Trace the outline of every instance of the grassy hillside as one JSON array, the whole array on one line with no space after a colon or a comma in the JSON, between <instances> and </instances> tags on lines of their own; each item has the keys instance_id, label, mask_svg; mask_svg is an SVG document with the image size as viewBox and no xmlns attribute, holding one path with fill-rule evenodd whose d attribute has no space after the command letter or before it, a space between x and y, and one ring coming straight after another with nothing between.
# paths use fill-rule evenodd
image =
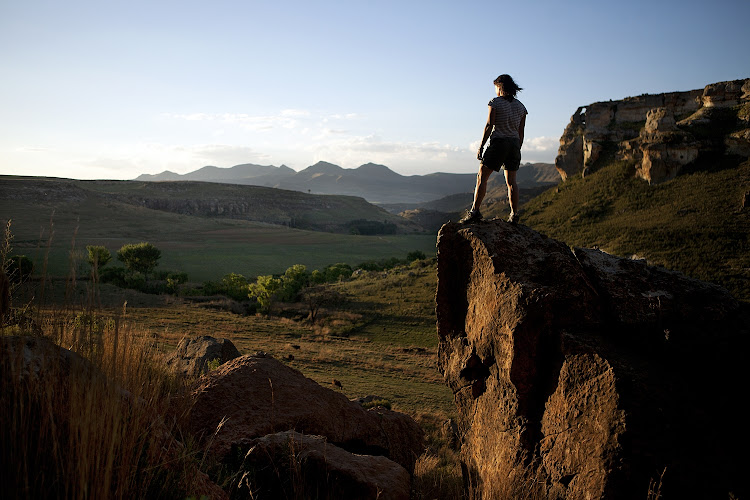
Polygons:
<instances>
[{"instance_id":1,"label":"grassy hillside","mask_svg":"<svg viewBox=\"0 0 750 500\"><path fill-rule=\"evenodd\" d=\"M345 233L352 233L353 221L367 220L392 226L388 231L380 230L379 234L408 233L419 232L421 228L357 197L329 195L324 196L265 187L188 181L158 183L131 181L84 181L51 178L2 176L0 180L0 191L4 193L4 201L29 202L42 206L52 206L56 203L86 200L103 204L118 203L186 215L204 216L216 219L232 219L271 223L301 229Z\"/></svg>"},{"instance_id":2,"label":"grassy hillside","mask_svg":"<svg viewBox=\"0 0 750 500\"><path fill-rule=\"evenodd\" d=\"M141 183L147 191L155 186L143 183L99 181L83 182L50 182L38 179L34 183L14 184L3 178L0 212L3 220L12 219L13 253L26 255L34 260L37 273L42 273L47 259L47 275L67 277L72 266L80 274L89 271L82 256L86 245L104 245L114 254L123 244L149 241L163 252L158 269L186 271L192 281L215 280L232 271L247 276L282 272L292 264L304 264L312 270L336 262L344 262L354 265L364 261L395 257L403 258L409 251L420 250L431 256L435 250L435 234L407 234L367 236L292 229L283 226L237 219L194 216L150 209L124 202L111 196L98 196L95 189L120 190L120 194L131 192ZM348 212L350 217L360 217L359 212ZM304 198L311 195L296 193ZM357 199L342 197L345 201Z\"/></svg>"},{"instance_id":3,"label":"grassy hillside","mask_svg":"<svg viewBox=\"0 0 750 500\"><path fill-rule=\"evenodd\" d=\"M645 257L652 264L683 272L693 277L717 283L727 288L737 297L746 301L750 300L750 208L743 207L744 195L750 191L750 161L739 162L738 158L709 159L665 183L651 186L634 177L634 165L625 163L613 163L583 178L572 179L546 191L526 204L522 222L572 246L597 247L613 255Z\"/></svg>"}]
</instances>

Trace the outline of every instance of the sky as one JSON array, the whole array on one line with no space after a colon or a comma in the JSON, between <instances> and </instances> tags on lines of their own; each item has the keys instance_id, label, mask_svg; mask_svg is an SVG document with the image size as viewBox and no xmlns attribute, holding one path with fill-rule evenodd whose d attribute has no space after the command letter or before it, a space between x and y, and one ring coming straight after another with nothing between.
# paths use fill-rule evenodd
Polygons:
<instances>
[{"instance_id":1,"label":"sky","mask_svg":"<svg viewBox=\"0 0 750 500\"><path fill-rule=\"evenodd\" d=\"M494 95L493 81L500 73L510 74L523 89L517 96L529 110L521 161L553 163L563 130L578 106L636 95L697 89L711 83L750 77L750 4L747 0L553 1L382 1L131 0L0 0L0 174L62 177L80 179L129 179L166 170L182 174L210 165L227 168L238 164L285 165L299 171L321 160L352 169L369 162L382 164L403 175L443 172L467 173L477 171L476 151L487 117L487 103Z\"/></svg>"}]
</instances>

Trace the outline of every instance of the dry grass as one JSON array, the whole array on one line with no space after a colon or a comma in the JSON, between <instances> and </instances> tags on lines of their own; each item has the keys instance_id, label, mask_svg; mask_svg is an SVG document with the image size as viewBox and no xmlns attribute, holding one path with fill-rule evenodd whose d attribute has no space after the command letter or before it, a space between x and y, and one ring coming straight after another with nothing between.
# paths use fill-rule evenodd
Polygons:
<instances>
[{"instance_id":1,"label":"dry grass","mask_svg":"<svg viewBox=\"0 0 750 500\"><path fill-rule=\"evenodd\" d=\"M446 415L433 413L420 413L413 416L425 432L426 451L418 459L415 465L412 488L412 498L416 500L444 500L452 500L465 498L461 468L458 456L458 442L448 422Z\"/></svg>"},{"instance_id":2,"label":"dry grass","mask_svg":"<svg viewBox=\"0 0 750 500\"><path fill-rule=\"evenodd\" d=\"M0 357L2 361L0 387L3 402L0 418L1 450L4 491L11 498L185 498L191 491L197 468L190 452L170 434L179 430L179 419L186 409L174 396L180 393L181 384L161 368L158 355L147 337L121 314L103 314L97 311L58 310L52 311L25 311L37 319L3 325ZM46 346L46 364L36 371L23 361L22 343L33 340L37 345ZM67 365L56 361L56 348L46 339L86 358ZM13 342L9 335L14 335L19 342Z\"/></svg>"}]
</instances>

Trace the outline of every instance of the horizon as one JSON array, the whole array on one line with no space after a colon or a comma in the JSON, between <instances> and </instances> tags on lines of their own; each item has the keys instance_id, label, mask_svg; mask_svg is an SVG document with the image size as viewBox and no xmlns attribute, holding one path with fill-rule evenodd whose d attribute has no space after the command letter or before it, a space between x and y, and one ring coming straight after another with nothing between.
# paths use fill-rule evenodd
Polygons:
<instances>
[{"instance_id":1,"label":"horizon","mask_svg":"<svg viewBox=\"0 0 750 500\"><path fill-rule=\"evenodd\" d=\"M248 165L279 168L283 167L292 168L284 165L241 163L240 164L224 167L213 165L205 165L194 170L187 172L181 174L170 170L165 170L152 174L147 174L141 173L132 178L115 179L107 178L88 178L84 179L69 177L63 177L56 175L42 175L10 174L0 172L0 176L33 177L67 180L80 180L103 181L113 180L124 181L137 181L140 176L157 176L165 174L171 174L183 176L188 175L207 168L213 168L227 170L237 167ZM325 160L320 160L315 163L294 171L299 173L320 163L325 163L346 170L355 170L368 165L382 166L399 175L406 177L415 175L420 176L439 174L474 175L474 172L448 172L440 171L428 172L417 174L404 174L386 165L370 162L360 165L352 167L344 167ZM554 166L554 163L538 162L522 162L519 168L523 168L529 165L542 164ZM201 181L189 181L192 182L203 182ZM168 181L157 181L160 182L170 182Z\"/></svg>"},{"instance_id":2,"label":"horizon","mask_svg":"<svg viewBox=\"0 0 750 500\"><path fill-rule=\"evenodd\" d=\"M404 174L387 165L371 162L364 163L360 165L352 167L346 167L324 160L319 160L315 163L297 170L291 169L298 173L322 163L347 170L355 170L370 165L383 167L401 176L421 175L421 176L441 173L446 174L469 174L474 175L474 172L446 172L440 171L428 172L420 174ZM292 168L284 164L279 165L269 164L241 163L232 166L224 167L213 165L205 165L194 170L180 174L170 170L166 170L152 174L139 174L136 178L130 179L121 179L124 180L135 180L143 175L158 176L163 174L188 175L207 168L213 168L225 170L248 165L264 167L273 167L279 169L283 167ZM529 165L542 164L554 166L554 162L549 163L545 162L527 162L521 161L520 169Z\"/></svg>"},{"instance_id":3,"label":"horizon","mask_svg":"<svg viewBox=\"0 0 750 500\"><path fill-rule=\"evenodd\" d=\"M719 0L710 7L731 16L706 16L697 1L636 2L627 6L583 1L562 5L547 1L521 5L478 1L463 5L446 2L347 4L329 1L312 4L294 1L281 5L223 0L209 4L136 1L103 5L86 0L59 3L41 0L0 6L0 45L4 58L4 76L0 81L0 174L91 179L129 179L169 171L182 175L210 165L228 169L239 164L285 165L298 172L322 160L350 169L369 163L385 165L404 176L437 173L477 173L475 153L487 115L487 103L494 95L493 80L499 73L510 73L524 90L518 96L529 111L522 155L522 163L554 163L561 135L577 107L634 96L700 89L712 83L750 77L750 33L743 24L750 15L750 4ZM515 20L503 26L502 39L514 41L510 49L493 51L501 35L485 26L493 11ZM701 37L685 35L700 30Z\"/></svg>"}]
</instances>

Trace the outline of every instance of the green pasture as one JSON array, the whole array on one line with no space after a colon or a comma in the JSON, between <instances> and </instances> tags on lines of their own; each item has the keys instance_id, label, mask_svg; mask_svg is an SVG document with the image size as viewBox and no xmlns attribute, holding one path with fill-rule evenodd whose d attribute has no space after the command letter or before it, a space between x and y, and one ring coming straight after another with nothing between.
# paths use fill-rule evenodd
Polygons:
<instances>
[{"instance_id":1,"label":"green pasture","mask_svg":"<svg viewBox=\"0 0 750 500\"><path fill-rule=\"evenodd\" d=\"M293 264L304 264L310 269L320 269L329 264L343 262L353 265L366 261L396 257L403 258L409 251L420 250L429 256L435 253L436 234L365 236L298 230L280 226L241 220L189 216L153 210L115 202L103 203L93 197L80 200L32 203L21 200L0 202L3 220L11 219L12 253L26 255L34 261L36 272L41 273L45 267L49 276L68 276L73 268L78 275L89 272L84 256L86 245L103 245L114 254L123 244L147 241L163 251L157 270L187 271L190 281L215 280L230 272L251 276L282 272ZM109 265L121 265L116 260Z\"/></svg>"}]
</instances>

